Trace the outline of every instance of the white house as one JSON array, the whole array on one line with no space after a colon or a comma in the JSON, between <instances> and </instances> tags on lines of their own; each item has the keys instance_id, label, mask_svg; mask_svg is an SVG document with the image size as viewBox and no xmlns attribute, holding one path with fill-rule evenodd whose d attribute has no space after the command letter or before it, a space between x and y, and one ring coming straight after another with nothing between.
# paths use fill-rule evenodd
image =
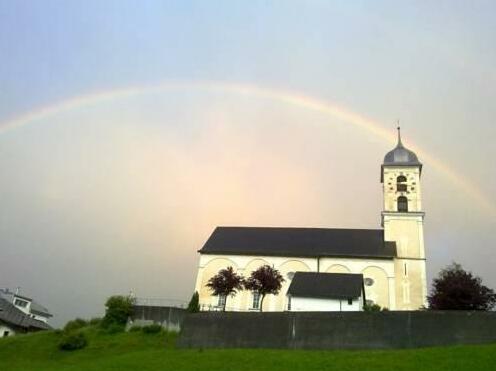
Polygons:
<instances>
[{"instance_id":1,"label":"white house","mask_svg":"<svg viewBox=\"0 0 496 371\"><path fill-rule=\"evenodd\" d=\"M51 329L47 322L52 316L46 308L29 298L12 292L7 289L0 289L0 337L11 336L16 334Z\"/></svg>"},{"instance_id":2,"label":"white house","mask_svg":"<svg viewBox=\"0 0 496 371\"><path fill-rule=\"evenodd\" d=\"M289 287L287 294L288 311L362 311L365 303L365 292L362 274L334 273L296 272Z\"/></svg>"},{"instance_id":3,"label":"white house","mask_svg":"<svg viewBox=\"0 0 496 371\"><path fill-rule=\"evenodd\" d=\"M382 185L383 205L381 216L381 228L374 229L241 227L237 226L217 227L201 249L195 290L199 293L199 300L202 310L209 310L221 307L226 298L226 310L245 311L258 309L259 299L256 293L242 291L233 298L214 297L207 286L208 280L221 270L230 266L239 274L247 277L262 265L269 265L280 271L285 280L279 295L268 295L263 302L263 311L285 311L288 306L288 289L296 272L361 274L364 278L367 301L392 310L415 310L427 306L426 263L423 226L424 216L420 181L422 166L415 153L407 149L403 144L398 129L398 142L395 148L386 154L381 165L380 181ZM349 164L359 168L362 164Z\"/></svg>"}]
</instances>

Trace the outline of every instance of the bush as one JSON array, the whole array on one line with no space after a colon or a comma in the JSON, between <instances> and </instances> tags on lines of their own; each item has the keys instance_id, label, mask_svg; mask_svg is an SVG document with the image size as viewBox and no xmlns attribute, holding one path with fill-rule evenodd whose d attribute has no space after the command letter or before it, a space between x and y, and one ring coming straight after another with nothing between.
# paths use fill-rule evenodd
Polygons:
<instances>
[{"instance_id":1,"label":"bush","mask_svg":"<svg viewBox=\"0 0 496 371\"><path fill-rule=\"evenodd\" d=\"M374 303L375 304L366 304L363 306L363 310L367 312L378 312L382 310L382 309L379 305Z\"/></svg>"},{"instance_id":2,"label":"bush","mask_svg":"<svg viewBox=\"0 0 496 371\"><path fill-rule=\"evenodd\" d=\"M162 331L162 326L157 324L150 324L152 325L143 326L142 329L143 333L148 334L153 334L158 333Z\"/></svg>"},{"instance_id":3,"label":"bush","mask_svg":"<svg viewBox=\"0 0 496 371\"><path fill-rule=\"evenodd\" d=\"M94 318L93 318L89 320L89 324L93 326L100 325L102 321L102 318L96 317Z\"/></svg>"},{"instance_id":4,"label":"bush","mask_svg":"<svg viewBox=\"0 0 496 371\"><path fill-rule=\"evenodd\" d=\"M71 332L85 327L88 325L88 321L85 320L80 318L76 318L76 319L68 321L64 327L64 329L63 327L64 332Z\"/></svg>"},{"instance_id":5,"label":"bush","mask_svg":"<svg viewBox=\"0 0 496 371\"><path fill-rule=\"evenodd\" d=\"M87 346L88 341L84 333L80 332L73 332L64 334L58 345L60 350L68 351L72 351L76 350L81 349Z\"/></svg>"},{"instance_id":6,"label":"bush","mask_svg":"<svg viewBox=\"0 0 496 371\"><path fill-rule=\"evenodd\" d=\"M137 325L133 325L133 326L129 328L129 332L137 332L142 330L142 327Z\"/></svg>"},{"instance_id":7,"label":"bush","mask_svg":"<svg viewBox=\"0 0 496 371\"><path fill-rule=\"evenodd\" d=\"M200 311L199 299L199 295L197 291L195 291L192 296L187 308L188 312L192 313L196 313Z\"/></svg>"},{"instance_id":8,"label":"bush","mask_svg":"<svg viewBox=\"0 0 496 371\"><path fill-rule=\"evenodd\" d=\"M106 303L106 312L104 317L101 322L101 326L104 328L107 328L113 325L119 325L123 328L127 322L128 318L132 315L133 311L134 300L130 297L118 296L111 296Z\"/></svg>"},{"instance_id":9,"label":"bush","mask_svg":"<svg viewBox=\"0 0 496 371\"><path fill-rule=\"evenodd\" d=\"M105 332L109 334L114 334L122 332L124 332L125 328L125 325L114 323L112 323L104 327Z\"/></svg>"}]
</instances>

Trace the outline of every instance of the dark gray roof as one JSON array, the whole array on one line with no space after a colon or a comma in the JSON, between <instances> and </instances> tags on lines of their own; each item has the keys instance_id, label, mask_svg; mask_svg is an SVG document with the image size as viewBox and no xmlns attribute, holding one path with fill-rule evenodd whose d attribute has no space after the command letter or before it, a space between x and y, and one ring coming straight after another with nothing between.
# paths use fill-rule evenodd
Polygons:
<instances>
[{"instance_id":1,"label":"dark gray roof","mask_svg":"<svg viewBox=\"0 0 496 371\"><path fill-rule=\"evenodd\" d=\"M317 228L285 228L263 227L217 227L199 252L203 254L257 255L262 256L322 257L338 257L383 258L390 259L396 256L396 246L395 242L384 241L383 229L339 229Z\"/></svg>"},{"instance_id":2,"label":"dark gray roof","mask_svg":"<svg viewBox=\"0 0 496 371\"><path fill-rule=\"evenodd\" d=\"M404 147L401 140L400 132L400 128L398 128L398 141L397 145L394 149L387 153L384 159L383 166L417 166L421 167L422 165L418 159L417 155L412 151Z\"/></svg>"},{"instance_id":3,"label":"dark gray roof","mask_svg":"<svg viewBox=\"0 0 496 371\"><path fill-rule=\"evenodd\" d=\"M30 310L32 313L46 317L52 317L52 316L46 307L42 306L42 305L35 301L32 301L30 308Z\"/></svg>"},{"instance_id":4,"label":"dark gray roof","mask_svg":"<svg viewBox=\"0 0 496 371\"><path fill-rule=\"evenodd\" d=\"M344 299L361 297L363 288L363 274L332 273L300 272L296 272L292 280L288 290L288 294L294 297L321 298L327 298Z\"/></svg>"},{"instance_id":5,"label":"dark gray roof","mask_svg":"<svg viewBox=\"0 0 496 371\"><path fill-rule=\"evenodd\" d=\"M36 320L30 317L26 314L17 308L11 303L4 298L0 298L0 320L8 324L26 329L52 329L49 325L41 321Z\"/></svg>"}]
</instances>

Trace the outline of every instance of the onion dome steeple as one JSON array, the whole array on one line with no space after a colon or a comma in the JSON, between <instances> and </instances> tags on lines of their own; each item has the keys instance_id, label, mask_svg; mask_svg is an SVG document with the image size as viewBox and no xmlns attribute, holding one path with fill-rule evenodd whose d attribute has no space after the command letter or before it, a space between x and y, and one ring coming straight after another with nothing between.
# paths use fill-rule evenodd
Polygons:
<instances>
[{"instance_id":1,"label":"onion dome steeple","mask_svg":"<svg viewBox=\"0 0 496 371\"><path fill-rule=\"evenodd\" d=\"M404 147L401 140L401 136L400 127L397 127L398 133L398 142L396 147L392 151L388 152L384 158L383 165L390 166L422 166L418 159L417 155L412 151Z\"/></svg>"},{"instance_id":2,"label":"onion dome steeple","mask_svg":"<svg viewBox=\"0 0 496 371\"><path fill-rule=\"evenodd\" d=\"M422 170L422 163L418 159L417 155L412 151L406 148L403 144L401 140L401 133L399 125L397 128L398 132L398 141L396 147L385 155L384 161L381 167L382 168L381 175L381 183L383 180L384 167L419 167L420 171Z\"/></svg>"}]
</instances>

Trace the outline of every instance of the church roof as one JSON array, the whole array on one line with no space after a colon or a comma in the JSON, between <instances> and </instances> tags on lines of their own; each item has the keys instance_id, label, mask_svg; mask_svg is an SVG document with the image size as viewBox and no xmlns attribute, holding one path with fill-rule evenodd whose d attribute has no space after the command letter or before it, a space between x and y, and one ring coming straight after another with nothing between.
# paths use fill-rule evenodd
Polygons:
<instances>
[{"instance_id":1,"label":"church roof","mask_svg":"<svg viewBox=\"0 0 496 371\"><path fill-rule=\"evenodd\" d=\"M396 242L384 241L383 229L339 229L317 228L286 228L264 227L217 227L199 252L205 254L245 255L264 256L313 257L344 257L392 259L396 254Z\"/></svg>"},{"instance_id":2,"label":"church roof","mask_svg":"<svg viewBox=\"0 0 496 371\"><path fill-rule=\"evenodd\" d=\"M362 296L363 284L363 274L332 273L301 272L296 271L288 290L288 295L295 297L318 298L346 299L351 298L356 298Z\"/></svg>"}]
</instances>

